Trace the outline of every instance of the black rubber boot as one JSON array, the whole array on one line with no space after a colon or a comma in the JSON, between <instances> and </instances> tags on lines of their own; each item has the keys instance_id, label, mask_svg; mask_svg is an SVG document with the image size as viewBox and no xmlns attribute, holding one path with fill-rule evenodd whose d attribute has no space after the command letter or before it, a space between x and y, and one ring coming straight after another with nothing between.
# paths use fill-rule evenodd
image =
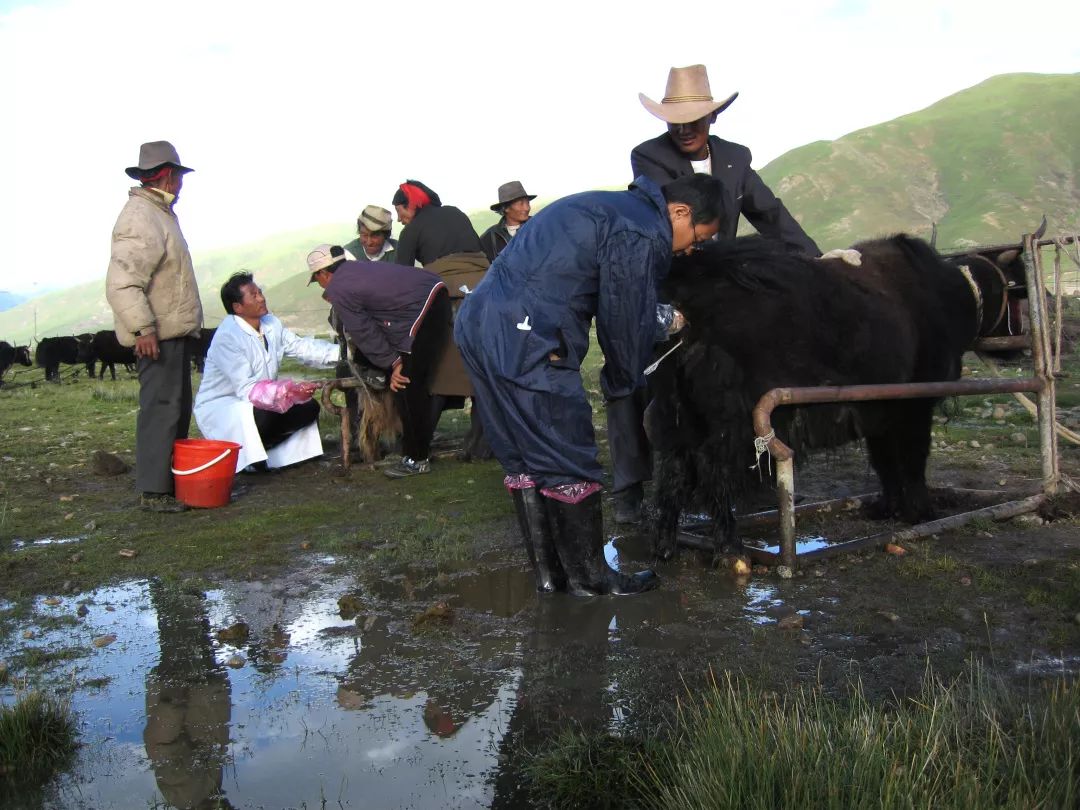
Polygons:
<instances>
[{"instance_id":1,"label":"black rubber boot","mask_svg":"<svg viewBox=\"0 0 1080 810\"><path fill-rule=\"evenodd\" d=\"M625 575L611 568L604 557L601 494L597 492L578 503L571 504L543 497L552 523L555 545L567 577L567 592L574 596L619 595L633 595L655 588L660 582L654 571L647 570L631 575Z\"/></svg>"},{"instance_id":2,"label":"black rubber boot","mask_svg":"<svg viewBox=\"0 0 1080 810\"><path fill-rule=\"evenodd\" d=\"M522 539L535 575L537 591L544 593L565 590L567 578L561 564L552 539L551 525L541 497L535 486L511 491L518 519Z\"/></svg>"},{"instance_id":3,"label":"black rubber boot","mask_svg":"<svg viewBox=\"0 0 1080 810\"><path fill-rule=\"evenodd\" d=\"M643 518L643 509L644 491L641 483L636 483L625 489L614 493L613 501L615 523L622 525L640 524Z\"/></svg>"}]
</instances>

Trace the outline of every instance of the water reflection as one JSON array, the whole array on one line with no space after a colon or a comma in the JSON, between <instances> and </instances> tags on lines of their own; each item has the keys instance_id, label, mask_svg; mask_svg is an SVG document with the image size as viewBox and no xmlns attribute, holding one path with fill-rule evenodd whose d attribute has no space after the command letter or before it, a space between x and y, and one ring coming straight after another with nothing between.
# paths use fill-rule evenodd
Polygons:
<instances>
[{"instance_id":1,"label":"water reflection","mask_svg":"<svg viewBox=\"0 0 1080 810\"><path fill-rule=\"evenodd\" d=\"M524 746L531 750L567 726L620 732L665 709L686 675L706 671L710 663L737 660L722 650L771 598L769 589L748 589L687 556L663 570L664 588L638 597L579 600L560 595L538 596L524 564L435 573L413 570L331 577L317 570L279 580L231 582L205 594L191 588L141 582L65 597L60 605L36 603L25 627L37 633L31 642L14 633L0 650L0 658L13 661L25 647L55 650L82 645L86 652L38 673L59 688L74 682L73 704L83 725L78 767L53 785L49 805L102 808L167 804L172 807L313 805L318 799L353 807L520 807L522 796L514 768ZM619 537L616 563L637 570L648 542ZM444 620L426 626L416 617L445 604ZM109 647L92 648L87 639L106 634L118 637ZM0 686L0 698L9 699L11 686Z\"/></svg>"},{"instance_id":2,"label":"water reflection","mask_svg":"<svg viewBox=\"0 0 1080 810\"><path fill-rule=\"evenodd\" d=\"M222 795L222 778L227 752L231 703L229 677L216 662L210 636L210 627L204 598L152 583L150 587L150 599L157 616L160 657L157 665L147 673L145 687L146 725L143 738L161 796L176 808L232 807Z\"/></svg>"}]
</instances>

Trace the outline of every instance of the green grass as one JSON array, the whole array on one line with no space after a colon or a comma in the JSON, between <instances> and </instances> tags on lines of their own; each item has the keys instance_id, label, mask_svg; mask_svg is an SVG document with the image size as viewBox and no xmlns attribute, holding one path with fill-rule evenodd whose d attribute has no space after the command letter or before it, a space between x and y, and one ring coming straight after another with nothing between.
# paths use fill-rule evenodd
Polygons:
<instances>
[{"instance_id":1,"label":"green grass","mask_svg":"<svg viewBox=\"0 0 1080 810\"><path fill-rule=\"evenodd\" d=\"M94 475L90 462L96 449L115 453L132 465L138 384L134 379L5 389L0 394L0 434L6 439L0 453L0 591L9 599L64 591L66 586L84 589L118 579L154 576L178 580L193 576L245 576L302 564L308 555L336 555L344 565L375 557L382 562L420 562L437 566L472 557L504 536L513 519L496 462L463 464L450 459L437 460L431 476L391 483L378 471L357 464L346 477L338 474L339 462L318 463L262 477L238 476L235 501L223 510L196 510L178 515L158 515L139 511L131 472L112 478ZM469 419L461 412L447 412L438 431L451 441L465 432ZM13 548L11 540L34 541L44 538L78 538L78 542ZM331 375L287 362L283 373L316 377ZM338 419L324 413L319 425L324 435L337 435ZM136 551L134 559L118 556L121 548ZM0 620L0 632L11 632L12 622Z\"/></svg>"},{"instance_id":2,"label":"green grass","mask_svg":"<svg viewBox=\"0 0 1080 810\"><path fill-rule=\"evenodd\" d=\"M967 675L947 684L928 674L918 694L891 702L873 703L857 685L846 698L832 698L817 688L802 688L781 696L727 675L681 705L678 717L664 734L639 742L605 735L563 734L526 768L538 806L558 807L693 808L870 808L1075 807L1080 799L1080 684L1064 681L1028 687L1027 694L972 667Z\"/></svg>"},{"instance_id":3,"label":"green grass","mask_svg":"<svg viewBox=\"0 0 1080 810\"><path fill-rule=\"evenodd\" d=\"M54 771L64 768L76 749L77 727L68 702L33 690L19 696L9 705L0 706L0 798L9 793L14 796L45 782Z\"/></svg>"},{"instance_id":4,"label":"green grass","mask_svg":"<svg viewBox=\"0 0 1080 810\"><path fill-rule=\"evenodd\" d=\"M56 648L38 647L23 647L19 652L12 656L12 665L22 671L50 669L60 664L86 657L90 653L89 648L81 647L60 647Z\"/></svg>"}]
</instances>

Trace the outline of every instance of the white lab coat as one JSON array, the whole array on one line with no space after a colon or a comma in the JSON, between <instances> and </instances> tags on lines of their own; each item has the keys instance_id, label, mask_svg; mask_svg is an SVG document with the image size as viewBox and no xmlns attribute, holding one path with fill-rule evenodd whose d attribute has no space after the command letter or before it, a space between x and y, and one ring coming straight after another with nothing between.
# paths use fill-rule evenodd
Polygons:
<instances>
[{"instance_id":1,"label":"white lab coat","mask_svg":"<svg viewBox=\"0 0 1080 810\"><path fill-rule=\"evenodd\" d=\"M267 342L243 319L235 315L227 316L217 329L207 352L204 375L194 402L194 416L204 438L236 442L241 445L237 470L264 459L272 469L321 455L322 447L317 421L295 433L283 442L267 451L261 442L248 396L255 383L262 380L276 380L283 356L288 355L309 366L331 366L337 362L340 347L331 342L314 338L301 338L285 327L275 315L269 314L261 318L261 328Z\"/></svg>"}]
</instances>

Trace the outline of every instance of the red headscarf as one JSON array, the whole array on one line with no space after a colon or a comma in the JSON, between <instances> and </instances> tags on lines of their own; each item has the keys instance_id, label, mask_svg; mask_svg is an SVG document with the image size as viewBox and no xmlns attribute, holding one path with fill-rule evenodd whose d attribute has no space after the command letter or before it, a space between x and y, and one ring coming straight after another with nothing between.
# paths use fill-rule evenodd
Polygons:
<instances>
[{"instance_id":1,"label":"red headscarf","mask_svg":"<svg viewBox=\"0 0 1080 810\"><path fill-rule=\"evenodd\" d=\"M399 188L405 196L409 207L418 210L432 203L432 201L427 192L418 186L408 183L402 183Z\"/></svg>"}]
</instances>

